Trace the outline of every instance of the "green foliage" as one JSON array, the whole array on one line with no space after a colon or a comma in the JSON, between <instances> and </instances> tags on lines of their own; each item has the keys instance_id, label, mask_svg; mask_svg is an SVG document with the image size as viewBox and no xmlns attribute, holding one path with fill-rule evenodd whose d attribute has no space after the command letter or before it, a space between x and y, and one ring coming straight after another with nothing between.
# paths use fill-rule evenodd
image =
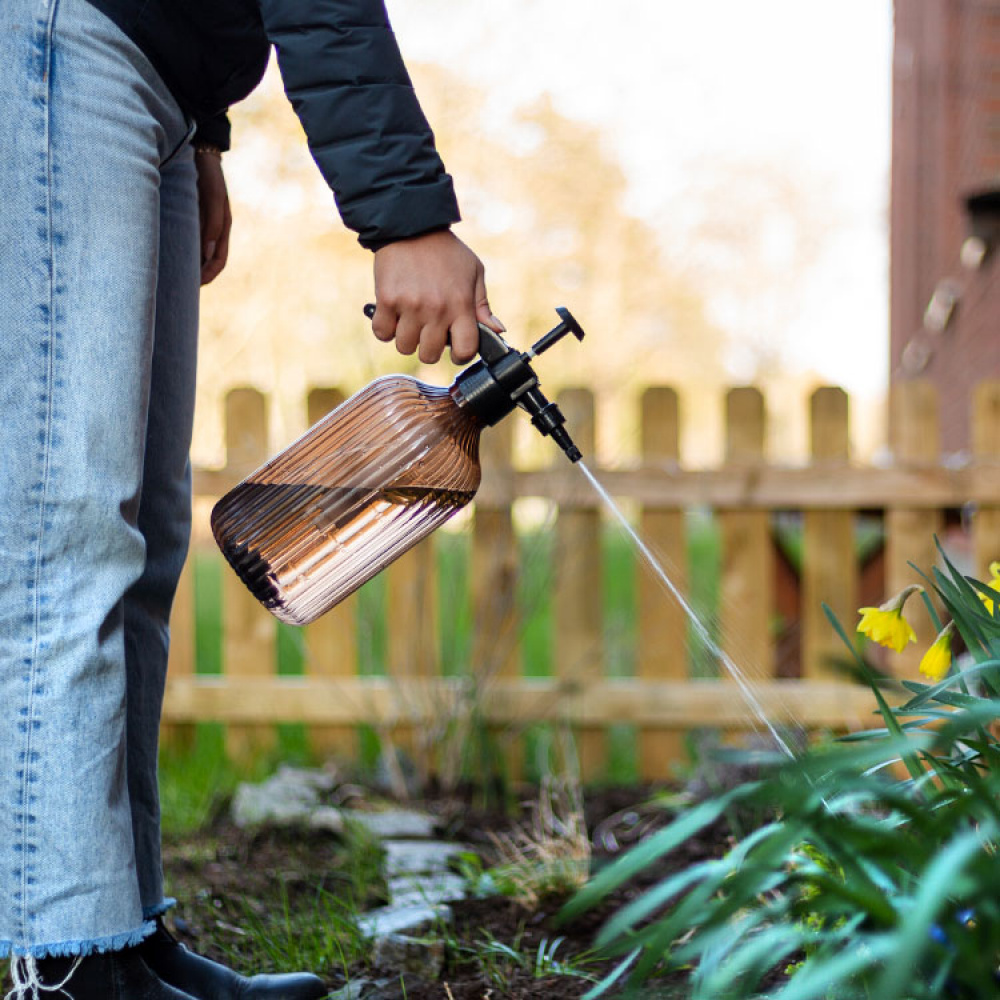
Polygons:
<instances>
[{"instance_id":1,"label":"green foliage","mask_svg":"<svg viewBox=\"0 0 1000 1000\"><path fill-rule=\"evenodd\" d=\"M166 835L181 835L206 828L234 791L239 781L247 777L226 759L222 732L220 726L197 726L191 746L184 750L165 748L160 752L159 781L162 829Z\"/></svg>"},{"instance_id":2,"label":"green foliage","mask_svg":"<svg viewBox=\"0 0 1000 1000\"><path fill-rule=\"evenodd\" d=\"M990 728L1000 711L1000 620L992 600L998 592L965 577L946 561L929 579L970 654L971 662L936 684L906 682L892 690L871 671L842 627L835 623L861 673L870 682L884 725L836 743L818 746L793 763L777 759L769 776L697 805L598 874L565 908L564 919L572 919L738 805L771 817L722 857L681 868L637 896L606 923L597 940L603 954L619 959L613 971L586 995L595 998L623 982L634 991L664 969L689 969L693 1000L770 996L786 1000L875 997L879 1000L921 1000L939 997L974 998L996 995L1000 960L1000 767L1000 744Z\"/></svg>"},{"instance_id":3,"label":"green foliage","mask_svg":"<svg viewBox=\"0 0 1000 1000\"><path fill-rule=\"evenodd\" d=\"M593 963L593 954L562 955L558 954L564 941L561 937L542 939L533 950L522 944L523 931L522 927L512 943L508 944L485 932L479 941L463 945L454 943L455 955L460 961L474 965L485 983L498 990L507 992L516 973L527 973L534 979L542 979L553 976L573 977L591 981L595 979L589 968Z\"/></svg>"},{"instance_id":4,"label":"green foliage","mask_svg":"<svg viewBox=\"0 0 1000 1000\"><path fill-rule=\"evenodd\" d=\"M241 940L240 952L231 956L233 967L264 969L274 973L295 972L305 969L339 969L349 982L351 967L370 960L370 944L361 936L357 924L358 911L353 894L339 890L335 893L317 887L310 900L297 897L294 904L289 900L287 890L282 885L280 908L260 914L247 905L242 923L245 935Z\"/></svg>"}]
</instances>

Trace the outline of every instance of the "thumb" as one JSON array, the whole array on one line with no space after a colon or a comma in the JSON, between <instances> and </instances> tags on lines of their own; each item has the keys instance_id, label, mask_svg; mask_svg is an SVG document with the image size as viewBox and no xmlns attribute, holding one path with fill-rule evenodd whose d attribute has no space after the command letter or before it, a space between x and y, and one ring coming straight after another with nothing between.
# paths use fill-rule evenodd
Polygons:
<instances>
[{"instance_id":1,"label":"thumb","mask_svg":"<svg viewBox=\"0 0 1000 1000\"><path fill-rule=\"evenodd\" d=\"M482 323L497 333L506 333L506 327L493 313L489 303L483 274L481 271L477 278L475 290L476 306L476 315L477 321Z\"/></svg>"}]
</instances>

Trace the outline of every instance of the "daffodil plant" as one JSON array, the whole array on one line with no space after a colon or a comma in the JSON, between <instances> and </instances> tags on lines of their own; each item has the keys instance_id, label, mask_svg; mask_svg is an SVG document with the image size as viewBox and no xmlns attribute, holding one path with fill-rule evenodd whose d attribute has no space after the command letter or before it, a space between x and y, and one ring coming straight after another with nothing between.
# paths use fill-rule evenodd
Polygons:
<instances>
[{"instance_id":1,"label":"daffodil plant","mask_svg":"<svg viewBox=\"0 0 1000 1000\"><path fill-rule=\"evenodd\" d=\"M611 972L586 995L593 998L623 987L637 997L663 972L688 972L691 1000L737 1000L765 996L783 1000L939 1000L977 1000L1000 995L1000 744L993 727L1000 713L1000 561L992 565L986 582L964 576L942 555L943 567L877 608L862 608L858 632L898 652L915 640L903 609L909 599L920 594L939 634L920 661L928 682L877 677L844 627L827 612L861 674L868 678L883 725L836 740L818 743L791 764L777 755L771 775L678 811L669 824L597 874L565 908L569 920L665 858L667 875L651 887L633 892L628 903L607 921L597 940L607 957L618 959ZM770 817L750 831L733 828L734 847L724 856L685 867L667 857L691 837L731 815L748 813ZM959 642L966 655L956 671L951 651ZM941 621L930 593L935 593L947 619ZM885 698L885 686L895 686L896 699Z\"/></svg>"}]
</instances>

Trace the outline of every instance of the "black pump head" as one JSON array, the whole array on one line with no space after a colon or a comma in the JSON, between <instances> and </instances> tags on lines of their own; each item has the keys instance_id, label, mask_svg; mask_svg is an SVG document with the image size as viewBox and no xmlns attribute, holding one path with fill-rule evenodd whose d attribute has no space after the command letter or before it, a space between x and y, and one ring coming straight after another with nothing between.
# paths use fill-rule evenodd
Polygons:
<instances>
[{"instance_id":1,"label":"black pump head","mask_svg":"<svg viewBox=\"0 0 1000 1000\"><path fill-rule=\"evenodd\" d=\"M560 323L537 341L529 351L522 353L513 348L498 334L480 323L479 359L457 376L451 388L452 395L459 407L468 408L483 422L492 427L519 405L531 416L533 425L544 435L552 436L573 463L579 461L582 455L564 428L565 418L556 404L549 401L540 391L538 379L530 364L532 359L549 348L570 332L581 342L586 334L567 308L557 307ZM369 320L374 315L375 305L369 304L363 309Z\"/></svg>"},{"instance_id":2,"label":"black pump head","mask_svg":"<svg viewBox=\"0 0 1000 1000\"><path fill-rule=\"evenodd\" d=\"M544 435L550 435L574 464L583 457L564 428L565 418L557 405L546 399L539 387L538 379L530 364L531 360L570 332L581 341L585 333L567 309L558 307L560 323L537 341L530 351L522 353L509 346L499 334L480 324L480 360L472 364L454 380L452 394L459 406L467 407L488 425L493 425L519 405L532 417L532 423Z\"/></svg>"}]
</instances>

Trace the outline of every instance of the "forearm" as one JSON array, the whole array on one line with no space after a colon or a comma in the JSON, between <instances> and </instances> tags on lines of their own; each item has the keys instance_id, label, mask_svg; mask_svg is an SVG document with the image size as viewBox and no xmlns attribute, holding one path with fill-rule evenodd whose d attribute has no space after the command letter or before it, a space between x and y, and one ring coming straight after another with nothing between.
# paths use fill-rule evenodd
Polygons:
<instances>
[{"instance_id":1,"label":"forearm","mask_svg":"<svg viewBox=\"0 0 1000 1000\"><path fill-rule=\"evenodd\" d=\"M435 147L433 134L419 105L381 0L258 0L269 40L275 45L286 92L302 123L317 165L333 191L344 223L358 233L361 244L371 249L447 226L460 219L453 186Z\"/></svg>"}]
</instances>

